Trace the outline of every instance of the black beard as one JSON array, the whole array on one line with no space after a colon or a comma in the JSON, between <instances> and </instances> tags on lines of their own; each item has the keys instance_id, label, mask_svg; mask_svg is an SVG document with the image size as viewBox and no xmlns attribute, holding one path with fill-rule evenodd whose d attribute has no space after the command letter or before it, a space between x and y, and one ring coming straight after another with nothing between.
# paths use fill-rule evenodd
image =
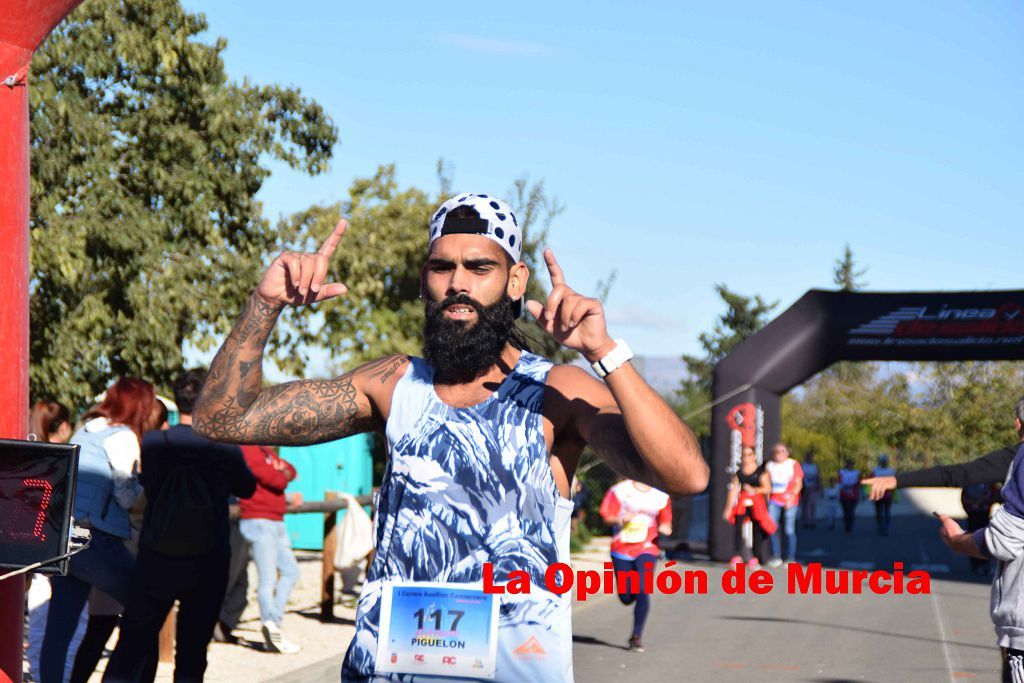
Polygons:
<instances>
[{"instance_id":1,"label":"black beard","mask_svg":"<svg viewBox=\"0 0 1024 683\"><path fill-rule=\"evenodd\" d=\"M512 311L512 299L506 295L490 306L484 306L463 294L448 297L440 302L426 301L425 306L425 317L423 354L433 367L439 380L447 384L456 384L469 382L479 377L498 362L515 329L515 321ZM478 316L475 323L445 318L445 309L455 304L464 304L472 307Z\"/></svg>"}]
</instances>

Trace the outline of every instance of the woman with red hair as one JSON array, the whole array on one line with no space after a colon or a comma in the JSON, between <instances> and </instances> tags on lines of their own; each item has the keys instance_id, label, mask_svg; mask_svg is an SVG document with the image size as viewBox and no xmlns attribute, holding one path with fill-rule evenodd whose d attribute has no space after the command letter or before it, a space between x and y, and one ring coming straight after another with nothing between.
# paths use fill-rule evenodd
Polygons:
<instances>
[{"instance_id":1,"label":"woman with red hair","mask_svg":"<svg viewBox=\"0 0 1024 683\"><path fill-rule=\"evenodd\" d=\"M143 494L137 471L142 433L152 428L158 407L154 385L139 378L121 378L110 387L101 402L84 416L85 424L71 437L71 442L80 445L79 465L73 514L77 525L90 529L91 538L90 546L70 559L67 576L51 576L52 593L41 655L40 683L61 683L73 630L93 586L124 604L133 564L133 557L123 542L131 537L130 511Z\"/></svg>"}]
</instances>

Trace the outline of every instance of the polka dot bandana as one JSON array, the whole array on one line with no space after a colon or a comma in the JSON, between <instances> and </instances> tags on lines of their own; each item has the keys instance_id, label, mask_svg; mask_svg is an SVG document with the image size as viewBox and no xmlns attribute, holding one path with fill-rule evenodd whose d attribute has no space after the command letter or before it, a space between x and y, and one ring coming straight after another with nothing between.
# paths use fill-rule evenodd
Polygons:
<instances>
[{"instance_id":1,"label":"polka dot bandana","mask_svg":"<svg viewBox=\"0 0 1024 683\"><path fill-rule=\"evenodd\" d=\"M460 233L479 234L496 242L508 253L514 262L519 262L522 249L522 233L516 217L507 203L500 199L488 195L464 193L447 200L432 217L429 228L430 232L429 241L430 245L442 235ZM448 220L448 214L457 207L467 205L474 209L479 216L479 220L471 219Z\"/></svg>"}]
</instances>

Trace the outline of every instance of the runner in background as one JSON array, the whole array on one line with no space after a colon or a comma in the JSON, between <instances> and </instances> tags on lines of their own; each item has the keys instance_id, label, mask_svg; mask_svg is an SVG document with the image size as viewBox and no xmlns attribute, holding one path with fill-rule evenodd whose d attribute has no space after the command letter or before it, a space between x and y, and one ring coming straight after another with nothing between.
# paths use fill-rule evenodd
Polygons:
<instances>
[{"instance_id":1,"label":"runner in background","mask_svg":"<svg viewBox=\"0 0 1024 683\"><path fill-rule=\"evenodd\" d=\"M764 465L771 482L771 492L769 511L776 525L782 525L786 543L785 562L795 562L796 544L796 520L803 481L803 472L800 463L791 458L787 447L780 442L773 447L772 460ZM767 563L771 568L782 565L782 540L777 533L771 536L772 559Z\"/></svg>"},{"instance_id":2,"label":"runner in background","mask_svg":"<svg viewBox=\"0 0 1024 683\"><path fill-rule=\"evenodd\" d=\"M839 499L843 512L845 533L852 534L855 518L855 511L860 498L860 490L861 478L860 473L855 467L852 459L847 458L843 469L840 470L837 476L837 480L839 491Z\"/></svg>"},{"instance_id":3,"label":"runner in background","mask_svg":"<svg viewBox=\"0 0 1024 683\"><path fill-rule=\"evenodd\" d=\"M671 532L671 501L669 495L642 483L628 479L620 482L607 491L599 511L606 523L613 526L614 534L611 545L611 559L616 572L616 585L619 591L618 597L624 605L635 604L633 630L628 642L630 651L643 652L642 633L650 608L650 596L641 589L646 575L654 573L659 553L658 540L659 533L667 535ZM624 572L637 572L638 581L629 581Z\"/></svg>"},{"instance_id":4,"label":"runner in background","mask_svg":"<svg viewBox=\"0 0 1024 683\"><path fill-rule=\"evenodd\" d=\"M772 491L770 479L763 466L758 466L755 449L749 447L743 447L740 466L732 479L723 515L724 520L735 526L735 543L736 553L730 561L731 565L745 563L752 567L760 565L765 538L775 533L777 527L768 510L764 497ZM749 521L749 534L746 525Z\"/></svg>"},{"instance_id":5,"label":"runner in background","mask_svg":"<svg viewBox=\"0 0 1024 683\"><path fill-rule=\"evenodd\" d=\"M802 465L804 475L800 501L800 518L804 529L816 527L818 499L821 493L821 486L820 469L814 461L814 452L809 450Z\"/></svg>"},{"instance_id":6,"label":"runner in background","mask_svg":"<svg viewBox=\"0 0 1024 683\"><path fill-rule=\"evenodd\" d=\"M882 496L874 501L876 513L876 528L878 535L884 536L888 536L891 520L891 508L893 501L893 492L890 490L885 492ZM881 454L878 458L878 464L872 471L871 478L883 477L891 477L895 476L896 469L889 467L889 460L887 454Z\"/></svg>"}]
</instances>

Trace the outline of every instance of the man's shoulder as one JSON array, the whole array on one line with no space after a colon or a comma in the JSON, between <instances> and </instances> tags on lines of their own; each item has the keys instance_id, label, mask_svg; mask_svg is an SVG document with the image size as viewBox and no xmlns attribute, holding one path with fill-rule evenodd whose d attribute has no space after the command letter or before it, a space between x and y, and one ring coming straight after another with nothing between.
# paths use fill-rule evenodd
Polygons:
<instances>
[{"instance_id":1,"label":"man's shoulder","mask_svg":"<svg viewBox=\"0 0 1024 683\"><path fill-rule=\"evenodd\" d=\"M413 356L405 354L394 354L363 363L348 374L361 390L372 398L393 393L395 386L416 363L421 361ZM347 376L343 375L337 380L341 380Z\"/></svg>"},{"instance_id":2,"label":"man's shoulder","mask_svg":"<svg viewBox=\"0 0 1024 683\"><path fill-rule=\"evenodd\" d=\"M551 387L559 389L577 389L591 384L600 382L594 375L578 365L546 361L551 363L547 376L546 384Z\"/></svg>"}]
</instances>

